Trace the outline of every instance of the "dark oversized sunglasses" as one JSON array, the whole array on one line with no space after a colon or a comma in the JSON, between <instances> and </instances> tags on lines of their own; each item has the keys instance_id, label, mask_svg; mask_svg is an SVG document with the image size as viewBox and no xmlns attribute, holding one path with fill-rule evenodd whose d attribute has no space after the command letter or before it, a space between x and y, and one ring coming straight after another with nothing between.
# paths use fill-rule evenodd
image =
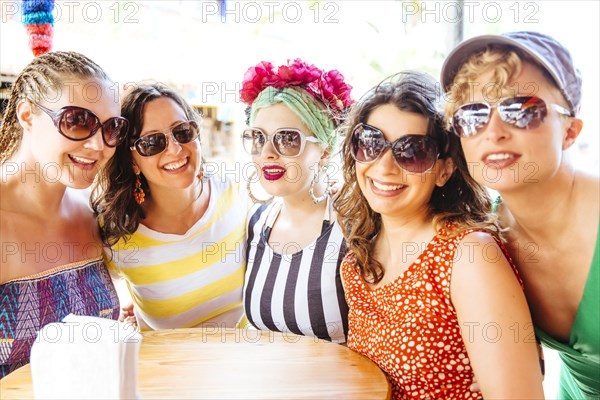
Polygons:
<instances>
[{"instance_id":1,"label":"dark oversized sunglasses","mask_svg":"<svg viewBox=\"0 0 600 400\"><path fill-rule=\"evenodd\" d=\"M148 157L162 153L168 146L168 135L162 132L156 132L138 138L130 148L130 150L136 150L141 156ZM197 138L199 133L199 129L197 123L194 121L185 121L173 127L169 133L169 134L176 143L181 144L186 144L191 142Z\"/></svg>"},{"instance_id":2,"label":"dark oversized sunglasses","mask_svg":"<svg viewBox=\"0 0 600 400\"><path fill-rule=\"evenodd\" d=\"M258 128L248 128L243 131L242 137L243 145L246 152L253 156L261 153L263 148L268 141L270 141L274 149L280 156L289 157L296 157L302 154L307 141L315 143L319 142L317 138L312 136L307 136L299 130L294 128L283 128L276 130L270 137Z\"/></svg>"},{"instance_id":3,"label":"dark oversized sunglasses","mask_svg":"<svg viewBox=\"0 0 600 400\"><path fill-rule=\"evenodd\" d=\"M381 130L368 124L360 123L353 130L351 142L351 154L356 161L362 163L371 163L378 159L389 146L395 161L399 167L409 172L416 173L424 173L432 168L439 156L437 141L432 137L424 135L413 134L401 136L393 142L388 141Z\"/></svg>"},{"instance_id":4,"label":"dark oversized sunglasses","mask_svg":"<svg viewBox=\"0 0 600 400\"><path fill-rule=\"evenodd\" d=\"M524 129L534 129L540 126L544 121L547 116L548 112L547 106L543 99L533 96L521 96L516 97L501 99L497 104L493 106L485 102L480 102L468 103L461 106L454 112L451 122L455 134L462 138L472 137L478 134L488 123L490 119L492 109L496 108L502 121L517 128ZM573 113L567 109L557 104L550 104L551 107L561 114L568 116L573 116Z\"/></svg>"},{"instance_id":5,"label":"dark oversized sunglasses","mask_svg":"<svg viewBox=\"0 0 600 400\"><path fill-rule=\"evenodd\" d=\"M82 141L91 137L100 129L102 129L102 138L107 147L114 147L121 143L125 139L129 125L128 120L120 116L110 118L102 124L97 115L88 109L76 106L65 106L57 111L53 111L31 100L30 101L50 117L61 135L73 141Z\"/></svg>"}]
</instances>

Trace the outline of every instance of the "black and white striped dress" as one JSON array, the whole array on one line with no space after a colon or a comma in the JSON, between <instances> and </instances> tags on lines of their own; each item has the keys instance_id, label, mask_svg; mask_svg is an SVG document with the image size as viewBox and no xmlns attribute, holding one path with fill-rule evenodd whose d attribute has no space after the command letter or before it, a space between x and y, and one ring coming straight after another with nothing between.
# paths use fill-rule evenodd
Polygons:
<instances>
[{"instance_id":1,"label":"black and white striped dress","mask_svg":"<svg viewBox=\"0 0 600 400\"><path fill-rule=\"evenodd\" d=\"M338 343L346 342L348 309L344 296L339 267L346 252L346 248L341 228L336 221L330 221L331 209L328 205L320 236L313 243L302 249L293 244L288 244L286 254L279 254L273 251L267 242L274 222L281 208L281 201L274 201L267 204L253 207L249 215L247 246L247 266L244 289L244 305L247 318L257 329L296 333L300 335L313 336Z\"/></svg>"}]
</instances>

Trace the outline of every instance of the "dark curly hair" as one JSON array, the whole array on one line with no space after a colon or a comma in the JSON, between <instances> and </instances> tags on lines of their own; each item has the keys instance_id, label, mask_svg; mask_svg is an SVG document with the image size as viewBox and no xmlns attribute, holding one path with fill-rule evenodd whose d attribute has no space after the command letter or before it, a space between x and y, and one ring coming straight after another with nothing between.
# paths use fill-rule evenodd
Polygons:
<instances>
[{"instance_id":1,"label":"dark curly hair","mask_svg":"<svg viewBox=\"0 0 600 400\"><path fill-rule=\"evenodd\" d=\"M365 123L371 113L379 106L390 104L403 111L415 113L425 116L428 120L427 135L436 139L441 160L451 158L456 168L444 187L435 187L429 203L430 214L436 229L452 226L451 233L455 234L471 228L481 228L500 236L501 231L494 216L490 214L491 200L486 189L475 181L469 174L466 161L458 137L445 130L442 113L440 84L428 75L419 72L405 71L387 78L364 95L352 108L348 119L341 129L345 138L342 149L344 184L334 203L349 249L349 254L356 258L356 265L365 280L372 283L377 283L383 278L384 272L382 265L371 256L374 244L373 240L381 229L381 216L372 210L357 183L355 161L351 154L351 142L353 129L360 123Z\"/></svg>"},{"instance_id":2,"label":"dark curly hair","mask_svg":"<svg viewBox=\"0 0 600 400\"><path fill-rule=\"evenodd\" d=\"M201 117L179 94L162 84L138 84L128 91L122 101L121 115L129 120L129 129L125 140L117 146L115 154L99 174L92 191L92 207L98 219L101 238L106 246L111 247L122 238L128 239L138 228L140 223L145 217L142 207L135 201L133 191L136 180L136 176L133 169L133 159L130 147L140 135L144 122L144 112L146 104L158 98L166 97L172 100L182 108L188 120L200 123ZM140 174L141 184L147 198L151 195L145 178Z\"/></svg>"}]
</instances>

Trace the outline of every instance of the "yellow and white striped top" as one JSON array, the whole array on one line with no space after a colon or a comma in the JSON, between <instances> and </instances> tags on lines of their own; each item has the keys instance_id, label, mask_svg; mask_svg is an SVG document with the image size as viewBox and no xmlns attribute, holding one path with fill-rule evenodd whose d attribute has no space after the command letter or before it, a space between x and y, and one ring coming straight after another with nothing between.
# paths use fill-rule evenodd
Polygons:
<instances>
[{"instance_id":1,"label":"yellow and white striped top","mask_svg":"<svg viewBox=\"0 0 600 400\"><path fill-rule=\"evenodd\" d=\"M245 245L245 224L249 203L247 194L241 190L239 185L217 175L206 177L211 189L208 210L185 234L165 234L150 229L142 224L126 243L122 238L113 248L112 261L108 250L107 255L109 269L124 278L134 303L134 310L139 326L143 329L163 329L189 327L211 324L221 327L233 327L239 322L243 314L242 301L242 292L246 262Z\"/></svg>"}]
</instances>

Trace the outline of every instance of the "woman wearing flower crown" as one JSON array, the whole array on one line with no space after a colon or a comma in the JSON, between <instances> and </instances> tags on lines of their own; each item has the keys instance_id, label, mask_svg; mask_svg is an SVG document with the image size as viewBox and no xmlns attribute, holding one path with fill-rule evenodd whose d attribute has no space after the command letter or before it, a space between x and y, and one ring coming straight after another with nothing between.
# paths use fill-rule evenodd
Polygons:
<instances>
[{"instance_id":1,"label":"woman wearing flower crown","mask_svg":"<svg viewBox=\"0 0 600 400\"><path fill-rule=\"evenodd\" d=\"M249 203L246 195L235 182L215 174L204 174L201 142L198 135L200 118L191 106L179 95L164 85L136 85L127 91L120 111L130 119L130 126L124 143L118 146L115 155L99 178L99 185L94 192L93 207L99 218L103 240L109 251L109 268L125 279L135 306L135 320L142 329L163 329L212 325L222 327L235 327L242 315L242 290L245 260L244 256L245 220ZM122 316L133 317L132 307L127 307Z\"/></svg>"},{"instance_id":2,"label":"woman wearing flower crown","mask_svg":"<svg viewBox=\"0 0 600 400\"><path fill-rule=\"evenodd\" d=\"M337 149L338 141L336 127L345 109L351 104L350 88L337 70L326 72L297 59L276 69L268 62L262 62L246 71L241 91L241 99L248 107L248 128L243 131L243 144L256 166L259 182L271 198L261 201L252 194L251 185L257 175L251 176L248 183L249 196L257 203L248 216L247 239L247 267L244 289L244 305L247 318L257 328L313 336L338 343L345 342L347 330L347 309L338 268L346 250L342 232L333 213L326 170L331 157Z\"/></svg>"}]
</instances>

